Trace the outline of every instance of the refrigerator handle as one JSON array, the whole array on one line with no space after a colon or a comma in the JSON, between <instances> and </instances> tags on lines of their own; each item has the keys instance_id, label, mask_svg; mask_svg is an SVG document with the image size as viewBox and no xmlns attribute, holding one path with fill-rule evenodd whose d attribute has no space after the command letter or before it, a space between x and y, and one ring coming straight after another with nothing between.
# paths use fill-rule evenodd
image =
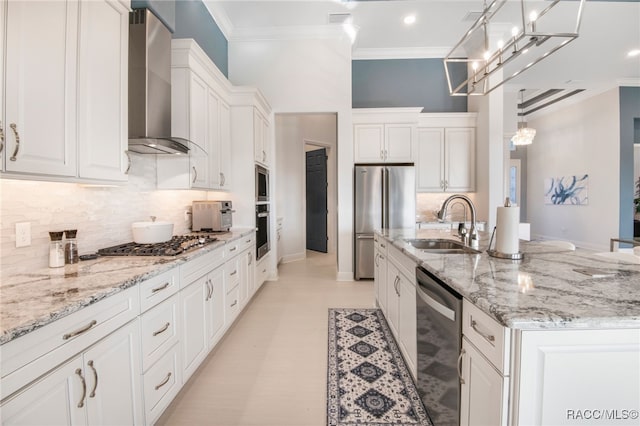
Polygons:
<instances>
[{"instance_id":1,"label":"refrigerator handle","mask_svg":"<svg viewBox=\"0 0 640 426\"><path fill-rule=\"evenodd\" d=\"M387 168L383 166L382 171L383 197L382 196L383 202L383 209L382 213L383 223L383 228L385 229L389 227L389 172Z\"/></svg>"}]
</instances>

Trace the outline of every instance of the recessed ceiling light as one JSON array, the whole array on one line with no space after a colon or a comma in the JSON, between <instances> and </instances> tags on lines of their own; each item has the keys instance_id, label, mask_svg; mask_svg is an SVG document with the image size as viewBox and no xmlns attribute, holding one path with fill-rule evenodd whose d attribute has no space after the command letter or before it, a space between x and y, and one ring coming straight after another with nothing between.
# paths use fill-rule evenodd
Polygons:
<instances>
[{"instance_id":1,"label":"recessed ceiling light","mask_svg":"<svg viewBox=\"0 0 640 426\"><path fill-rule=\"evenodd\" d=\"M407 15L403 20L403 22L407 25L411 25L415 23L416 21L416 16L414 15Z\"/></svg>"},{"instance_id":2,"label":"recessed ceiling light","mask_svg":"<svg viewBox=\"0 0 640 426\"><path fill-rule=\"evenodd\" d=\"M635 57L640 55L640 49L635 49L630 51L629 51L627 55L629 57Z\"/></svg>"}]
</instances>

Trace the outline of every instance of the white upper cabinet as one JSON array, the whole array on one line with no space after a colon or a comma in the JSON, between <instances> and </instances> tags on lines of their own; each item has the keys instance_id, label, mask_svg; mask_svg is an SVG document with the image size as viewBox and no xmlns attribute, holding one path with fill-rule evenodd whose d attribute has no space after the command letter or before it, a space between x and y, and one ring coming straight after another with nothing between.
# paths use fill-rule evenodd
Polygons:
<instances>
[{"instance_id":1,"label":"white upper cabinet","mask_svg":"<svg viewBox=\"0 0 640 426\"><path fill-rule=\"evenodd\" d=\"M230 190L230 164L231 160L230 135L230 113L226 99L229 95L230 85L211 60L192 39L172 40L172 135L190 140L204 150L192 149L189 156L178 158L171 156L157 156L157 183L159 188L168 189L189 189L194 188L203 189Z\"/></svg>"},{"instance_id":2,"label":"white upper cabinet","mask_svg":"<svg viewBox=\"0 0 640 426\"><path fill-rule=\"evenodd\" d=\"M271 162L270 155L270 129L268 120L261 114L256 107L254 110L254 149L255 161L269 168Z\"/></svg>"},{"instance_id":3,"label":"white upper cabinet","mask_svg":"<svg viewBox=\"0 0 640 426\"><path fill-rule=\"evenodd\" d=\"M476 161L475 114L462 113L441 115L435 114L421 114L421 122L417 130L416 153L416 188L418 192L475 192L475 165Z\"/></svg>"},{"instance_id":4,"label":"white upper cabinet","mask_svg":"<svg viewBox=\"0 0 640 426\"><path fill-rule=\"evenodd\" d=\"M6 30L5 118L2 123L5 133L6 171L72 177L76 176L76 99L78 24L79 2L73 1L30 2L26 1L11 1L7 3Z\"/></svg>"},{"instance_id":5,"label":"white upper cabinet","mask_svg":"<svg viewBox=\"0 0 640 426\"><path fill-rule=\"evenodd\" d=\"M78 117L79 177L93 179L116 180L126 180L127 159L126 154L128 139L128 85L128 49L129 9L117 1L100 1L80 2L80 23L78 81Z\"/></svg>"},{"instance_id":6,"label":"white upper cabinet","mask_svg":"<svg viewBox=\"0 0 640 426\"><path fill-rule=\"evenodd\" d=\"M412 137L414 125L408 124L364 124L354 126L354 130L355 162L359 163L382 162L396 163L401 162L412 162Z\"/></svg>"},{"instance_id":7,"label":"white upper cabinet","mask_svg":"<svg viewBox=\"0 0 640 426\"><path fill-rule=\"evenodd\" d=\"M353 109L354 137L354 163L410 163L414 161L414 134L420 108L383 108L379 109Z\"/></svg>"},{"instance_id":8,"label":"white upper cabinet","mask_svg":"<svg viewBox=\"0 0 640 426\"><path fill-rule=\"evenodd\" d=\"M127 105L128 14L130 2L101 0L88 2L62 1L46 2L11 1L6 3L6 62L3 129L5 136L5 171L25 176L49 176L84 181L126 181Z\"/></svg>"}]
</instances>

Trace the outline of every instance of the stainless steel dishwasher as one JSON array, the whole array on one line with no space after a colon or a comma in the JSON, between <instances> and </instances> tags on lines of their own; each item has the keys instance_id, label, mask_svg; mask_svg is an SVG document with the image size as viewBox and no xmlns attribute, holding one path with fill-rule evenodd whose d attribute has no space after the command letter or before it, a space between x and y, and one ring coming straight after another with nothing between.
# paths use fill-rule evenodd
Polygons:
<instances>
[{"instance_id":1,"label":"stainless steel dishwasher","mask_svg":"<svg viewBox=\"0 0 640 426\"><path fill-rule=\"evenodd\" d=\"M417 383L418 391L434 426L458 426L460 419L460 384L458 366L461 347L462 326L462 296L454 291L432 274L420 266L416 270L417 284L416 288L417 328Z\"/></svg>"}]
</instances>

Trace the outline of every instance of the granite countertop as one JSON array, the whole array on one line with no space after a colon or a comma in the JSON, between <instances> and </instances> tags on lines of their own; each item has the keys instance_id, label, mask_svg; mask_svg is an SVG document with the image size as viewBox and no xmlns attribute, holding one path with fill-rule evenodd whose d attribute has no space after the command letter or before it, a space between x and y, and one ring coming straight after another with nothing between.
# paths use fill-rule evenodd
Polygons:
<instances>
[{"instance_id":1,"label":"granite countertop","mask_svg":"<svg viewBox=\"0 0 640 426\"><path fill-rule=\"evenodd\" d=\"M227 243L255 232L252 228L244 228L217 235L218 241L201 248L176 256L118 256L100 257L94 260L85 261L59 268L46 268L4 278L0 286L0 345L35 330L114 294L124 290L222 246Z\"/></svg>"},{"instance_id":2,"label":"granite countertop","mask_svg":"<svg viewBox=\"0 0 640 426\"><path fill-rule=\"evenodd\" d=\"M446 230L384 230L378 232L426 269L437 276L466 299L506 327L522 329L578 328L640 328L640 265L627 263L598 256L594 251L579 249L572 251L558 249L539 242L520 242L520 251L524 253L524 260L517 262L491 257L486 252L490 236L488 232L480 233L481 254L433 254L416 249L404 240L411 238L445 238L458 240L455 232ZM597 279L574 270L585 268L595 268L614 275Z\"/></svg>"}]
</instances>

